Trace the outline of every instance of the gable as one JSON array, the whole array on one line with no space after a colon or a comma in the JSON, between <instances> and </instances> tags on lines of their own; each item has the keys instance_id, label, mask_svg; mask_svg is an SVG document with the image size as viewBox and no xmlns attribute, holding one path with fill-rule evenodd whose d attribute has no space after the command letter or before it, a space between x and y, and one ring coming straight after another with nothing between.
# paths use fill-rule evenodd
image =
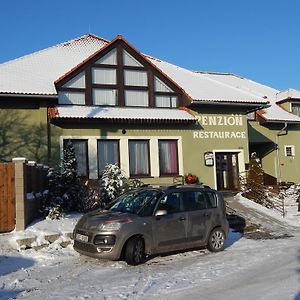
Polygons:
<instances>
[{"instance_id":1,"label":"gable","mask_svg":"<svg viewBox=\"0 0 300 300\"><path fill-rule=\"evenodd\" d=\"M55 82L59 97L59 104L65 104L84 105L91 106L95 105L129 107L161 107L176 108L190 104L190 99L179 86L158 69L147 59L140 53L131 46L123 39L123 38L119 37L113 41L90 57L80 65L60 79Z\"/></svg>"}]
</instances>

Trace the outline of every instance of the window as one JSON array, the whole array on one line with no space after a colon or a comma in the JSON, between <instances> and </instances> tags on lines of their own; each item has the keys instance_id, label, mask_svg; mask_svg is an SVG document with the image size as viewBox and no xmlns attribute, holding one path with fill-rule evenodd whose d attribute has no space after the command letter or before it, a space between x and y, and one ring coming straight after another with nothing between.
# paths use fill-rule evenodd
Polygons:
<instances>
[{"instance_id":1,"label":"window","mask_svg":"<svg viewBox=\"0 0 300 300\"><path fill-rule=\"evenodd\" d=\"M124 70L124 81L125 85L130 86L142 86L146 87L148 84L147 77L147 73L146 71L136 70Z\"/></svg>"},{"instance_id":2,"label":"window","mask_svg":"<svg viewBox=\"0 0 300 300\"><path fill-rule=\"evenodd\" d=\"M183 207L182 198L182 193L171 193L160 199L157 209L158 210L167 210L168 213L175 213L182 212L184 211Z\"/></svg>"},{"instance_id":3,"label":"window","mask_svg":"<svg viewBox=\"0 0 300 300\"><path fill-rule=\"evenodd\" d=\"M149 153L149 141L147 140L130 140L129 143L129 162L130 176L149 176L150 174L150 165L149 160L150 162Z\"/></svg>"},{"instance_id":4,"label":"window","mask_svg":"<svg viewBox=\"0 0 300 300\"><path fill-rule=\"evenodd\" d=\"M98 140L98 173L100 176L103 172L106 165L107 164L118 164L119 166L119 141L117 140Z\"/></svg>"},{"instance_id":5,"label":"window","mask_svg":"<svg viewBox=\"0 0 300 300\"><path fill-rule=\"evenodd\" d=\"M177 142L175 139L174 141L170 140L160 140L158 141L159 151L159 159L160 175L168 175L172 176L174 175L178 175L178 155Z\"/></svg>"},{"instance_id":6,"label":"window","mask_svg":"<svg viewBox=\"0 0 300 300\"><path fill-rule=\"evenodd\" d=\"M291 103L292 107L292 113L298 116L300 116L300 103Z\"/></svg>"},{"instance_id":7,"label":"window","mask_svg":"<svg viewBox=\"0 0 300 300\"><path fill-rule=\"evenodd\" d=\"M79 176L86 177L88 176L88 145L87 140L64 140L64 150L68 142L70 141L74 149L76 159L77 163L77 173Z\"/></svg>"},{"instance_id":8,"label":"window","mask_svg":"<svg viewBox=\"0 0 300 300\"><path fill-rule=\"evenodd\" d=\"M154 79L155 91L158 92L172 92L174 91L170 88L163 82L158 78L155 75Z\"/></svg>"},{"instance_id":9,"label":"window","mask_svg":"<svg viewBox=\"0 0 300 300\"><path fill-rule=\"evenodd\" d=\"M206 209L207 207L206 198L204 192L194 191L186 191L188 192L184 192L184 204L185 210L190 211Z\"/></svg>"},{"instance_id":10,"label":"window","mask_svg":"<svg viewBox=\"0 0 300 300\"><path fill-rule=\"evenodd\" d=\"M128 51L123 50L123 64L126 66L143 67L143 65L139 62L131 55L127 52Z\"/></svg>"},{"instance_id":11,"label":"window","mask_svg":"<svg viewBox=\"0 0 300 300\"><path fill-rule=\"evenodd\" d=\"M117 90L115 89L95 89L94 87L92 95L93 99L93 104L96 105L106 105L115 106L117 102Z\"/></svg>"},{"instance_id":12,"label":"window","mask_svg":"<svg viewBox=\"0 0 300 300\"><path fill-rule=\"evenodd\" d=\"M149 102L148 97L148 93L147 91L131 90L125 90L125 105L128 106L143 107L147 107Z\"/></svg>"},{"instance_id":13,"label":"window","mask_svg":"<svg viewBox=\"0 0 300 300\"><path fill-rule=\"evenodd\" d=\"M177 106L177 97L175 96L155 96L155 106L157 107L161 107L176 108Z\"/></svg>"},{"instance_id":14,"label":"window","mask_svg":"<svg viewBox=\"0 0 300 300\"><path fill-rule=\"evenodd\" d=\"M97 61L96 62L97 64L101 64L116 65L117 63L116 48L114 49L107 54L105 55Z\"/></svg>"},{"instance_id":15,"label":"window","mask_svg":"<svg viewBox=\"0 0 300 300\"><path fill-rule=\"evenodd\" d=\"M206 193L207 199L207 208L215 208L217 207L218 197L216 193L212 192L208 192Z\"/></svg>"},{"instance_id":16,"label":"window","mask_svg":"<svg viewBox=\"0 0 300 300\"><path fill-rule=\"evenodd\" d=\"M92 73L93 83L96 84L116 84L116 69L98 68L92 68Z\"/></svg>"},{"instance_id":17,"label":"window","mask_svg":"<svg viewBox=\"0 0 300 300\"><path fill-rule=\"evenodd\" d=\"M85 76L84 72L81 72L65 84L64 83L63 87L70 88L85 88Z\"/></svg>"},{"instance_id":18,"label":"window","mask_svg":"<svg viewBox=\"0 0 300 300\"><path fill-rule=\"evenodd\" d=\"M290 157L296 156L295 155L295 146L293 145L286 145L284 146L285 152L285 156Z\"/></svg>"},{"instance_id":19,"label":"window","mask_svg":"<svg viewBox=\"0 0 300 300\"><path fill-rule=\"evenodd\" d=\"M84 93L76 92L59 92L58 94L58 98L59 104L69 104L80 105L84 105L85 103L85 95Z\"/></svg>"}]
</instances>

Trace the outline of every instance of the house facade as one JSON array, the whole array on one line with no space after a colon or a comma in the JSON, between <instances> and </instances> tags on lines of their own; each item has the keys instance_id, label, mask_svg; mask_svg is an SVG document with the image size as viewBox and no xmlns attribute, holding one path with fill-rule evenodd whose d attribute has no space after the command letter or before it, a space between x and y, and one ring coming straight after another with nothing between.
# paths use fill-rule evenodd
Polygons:
<instances>
[{"instance_id":1,"label":"house facade","mask_svg":"<svg viewBox=\"0 0 300 300\"><path fill-rule=\"evenodd\" d=\"M292 149L284 146L292 146L287 136L277 134L287 132L286 121L274 124L265 118L274 107L286 112L291 118L300 118L276 105L274 97L278 91L265 87L231 74L195 72L187 70L141 53L119 35L111 42L92 35L85 35L74 40L63 43L0 65L0 138L1 145L0 161L9 161L13 157L19 156L56 166L62 156L65 144L71 140L75 149L79 176L91 179L98 179L107 163L118 163L130 178L139 178L146 183L172 183L175 177L189 173L195 174L204 183L221 190L237 190L239 174L245 171L251 151L257 151L269 175L288 181L299 181L297 172L291 175L281 164L290 163L290 158L285 162L283 156L279 163L281 167L279 177L274 158L278 149L273 145L277 145L295 154L298 147L296 143ZM294 128L295 140L298 132L296 121L288 129ZM253 121L249 121L249 117L254 111L259 111ZM264 89L270 91L267 96Z\"/></svg>"}]
</instances>

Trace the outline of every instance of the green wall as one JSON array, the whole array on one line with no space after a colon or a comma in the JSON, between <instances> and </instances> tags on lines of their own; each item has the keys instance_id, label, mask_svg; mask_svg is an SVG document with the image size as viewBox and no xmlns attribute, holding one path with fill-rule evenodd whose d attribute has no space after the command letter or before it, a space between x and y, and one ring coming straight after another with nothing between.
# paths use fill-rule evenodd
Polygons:
<instances>
[{"instance_id":1,"label":"green wall","mask_svg":"<svg viewBox=\"0 0 300 300\"><path fill-rule=\"evenodd\" d=\"M278 177L278 181L300 182L300 126L298 125L289 124L286 130L282 132L284 124L269 123L265 125L261 124L257 122L250 122L250 126L262 135L264 136L266 141L271 141L275 144L278 143L278 151L274 145L273 151L267 151L268 146L267 144L263 145L255 144L255 147L261 150L257 152L265 152L262 156L262 166L265 172L275 177ZM291 157L285 156L285 145L294 145L295 149L295 156ZM253 141L253 135L249 134L250 142ZM276 135L280 132L279 136Z\"/></svg>"},{"instance_id":2,"label":"green wall","mask_svg":"<svg viewBox=\"0 0 300 300\"><path fill-rule=\"evenodd\" d=\"M215 178L214 171L215 167L209 167L204 165L204 153L208 151L215 151L219 150L230 151L241 151L242 155L243 164L248 162L248 145L247 122L245 112L241 110L221 108L215 110L203 108L197 111L194 109L193 114L200 119L196 125L136 125L120 124L93 124L80 121L59 123L51 126L51 133L60 131L60 136L69 137L111 137L115 136L117 137L124 136L121 129L126 129L126 136L135 137L144 136L171 137L182 136L183 165L183 173L186 174L190 172L198 176L201 181L211 186L215 186ZM59 157L59 136L56 134L52 139L52 157ZM173 178L168 178L164 177L158 178L151 178L143 179L144 182L155 183L170 183Z\"/></svg>"},{"instance_id":3,"label":"green wall","mask_svg":"<svg viewBox=\"0 0 300 300\"><path fill-rule=\"evenodd\" d=\"M40 103L34 104L30 101L19 101L1 100L0 105L0 162L9 162L14 157L25 157L29 160L34 160L40 163L48 164L47 155L48 148L47 145L47 106Z\"/></svg>"}]
</instances>

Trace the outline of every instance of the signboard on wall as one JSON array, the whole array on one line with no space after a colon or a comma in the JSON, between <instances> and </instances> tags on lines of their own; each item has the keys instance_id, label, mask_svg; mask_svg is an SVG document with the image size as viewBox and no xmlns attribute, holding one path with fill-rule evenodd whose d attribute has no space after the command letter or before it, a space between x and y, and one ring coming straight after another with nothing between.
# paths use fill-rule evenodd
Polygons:
<instances>
[{"instance_id":1,"label":"signboard on wall","mask_svg":"<svg viewBox=\"0 0 300 300\"><path fill-rule=\"evenodd\" d=\"M214 156L213 152L205 152L204 154L204 158L205 166L213 166L214 164Z\"/></svg>"}]
</instances>

